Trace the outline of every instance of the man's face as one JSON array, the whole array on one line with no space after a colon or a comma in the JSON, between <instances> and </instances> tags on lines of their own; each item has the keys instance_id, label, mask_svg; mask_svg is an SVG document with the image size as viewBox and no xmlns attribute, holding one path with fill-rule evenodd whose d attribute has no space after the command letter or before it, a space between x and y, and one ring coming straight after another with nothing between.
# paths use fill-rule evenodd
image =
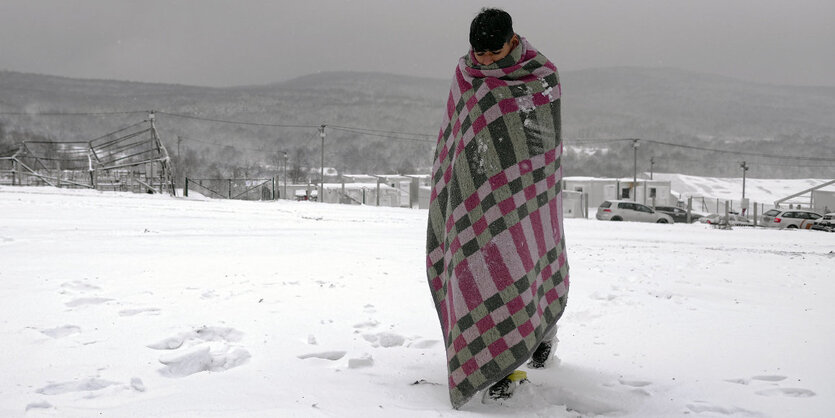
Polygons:
<instances>
[{"instance_id":1,"label":"man's face","mask_svg":"<svg viewBox=\"0 0 835 418\"><path fill-rule=\"evenodd\" d=\"M483 66L489 65L507 56L515 47L519 42L517 37L515 34L510 41L504 43L501 49L490 51L475 51L474 54L478 63Z\"/></svg>"}]
</instances>

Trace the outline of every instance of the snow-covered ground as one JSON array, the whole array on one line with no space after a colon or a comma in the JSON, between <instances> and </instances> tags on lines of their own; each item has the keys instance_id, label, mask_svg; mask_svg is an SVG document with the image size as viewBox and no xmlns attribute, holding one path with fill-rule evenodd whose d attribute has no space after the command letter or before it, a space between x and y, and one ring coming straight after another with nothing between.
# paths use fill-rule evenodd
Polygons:
<instances>
[{"instance_id":1,"label":"snow-covered ground","mask_svg":"<svg viewBox=\"0 0 835 418\"><path fill-rule=\"evenodd\" d=\"M356 416L629 416L633 417L714 416L827 417L835 410L835 303L835 234L804 230L784 231L745 228L719 230L700 224L665 225L568 219L565 228L572 279L568 308L561 322L557 360L547 369L527 371L531 383L521 387L514 398L502 405L486 405L475 399L458 412L451 409L447 398L444 356L439 327L424 276L424 244L426 211L295 202L251 202L186 199L156 196L0 186L0 416L209 416L213 417Z\"/></svg>"}]
</instances>

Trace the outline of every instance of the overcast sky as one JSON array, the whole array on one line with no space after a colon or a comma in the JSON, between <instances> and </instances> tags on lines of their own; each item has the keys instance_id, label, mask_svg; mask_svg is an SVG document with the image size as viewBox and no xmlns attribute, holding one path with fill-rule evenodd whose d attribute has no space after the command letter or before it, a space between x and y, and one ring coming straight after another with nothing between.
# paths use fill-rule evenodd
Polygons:
<instances>
[{"instance_id":1,"label":"overcast sky","mask_svg":"<svg viewBox=\"0 0 835 418\"><path fill-rule=\"evenodd\" d=\"M512 14L516 31L551 58L562 71L615 66L674 67L773 84L816 85L835 86L835 0L575 0L571 1L523 0L508 2L457 0L347 0L229 1L207 0L179 1L135 0L0 0L0 69L78 77L222 86L272 83L315 72L341 70L385 72L448 79L458 57L466 53L469 22L483 5L499 5Z\"/></svg>"}]
</instances>

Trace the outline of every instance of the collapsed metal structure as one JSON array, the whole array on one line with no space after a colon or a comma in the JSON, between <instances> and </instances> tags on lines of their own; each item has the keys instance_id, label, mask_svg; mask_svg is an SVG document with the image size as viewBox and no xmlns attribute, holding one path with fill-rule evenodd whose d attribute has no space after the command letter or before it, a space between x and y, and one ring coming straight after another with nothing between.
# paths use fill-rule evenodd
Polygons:
<instances>
[{"instance_id":1,"label":"collapsed metal structure","mask_svg":"<svg viewBox=\"0 0 835 418\"><path fill-rule=\"evenodd\" d=\"M147 193L168 193L175 196L175 190L169 155L156 130L153 111L148 119L86 142L24 141L17 150L4 157L0 155L0 184L31 186L48 186L71 188L87 188L108 191L125 191Z\"/></svg>"}]
</instances>

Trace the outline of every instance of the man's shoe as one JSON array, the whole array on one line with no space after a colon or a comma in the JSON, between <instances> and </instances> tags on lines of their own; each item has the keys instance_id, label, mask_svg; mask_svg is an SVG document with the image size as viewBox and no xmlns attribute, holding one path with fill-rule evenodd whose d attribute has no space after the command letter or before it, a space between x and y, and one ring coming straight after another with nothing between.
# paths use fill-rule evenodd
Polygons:
<instances>
[{"instance_id":1,"label":"man's shoe","mask_svg":"<svg viewBox=\"0 0 835 418\"><path fill-rule=\"evenodd\" d=\"M553 342L551 341L542 341L534 352L531 357L531 359L528 363L528 367L535 369L544 368L546 363L550 356Z\"/></svg>"},{"instance_id":2,"label":"man's shoe","mask_svg":"<svg viewBox=\"0 0 835 418\"><path fill-rule=\"evenodd\" d=\"M500 380L488 389L488 398L495 400L507 399L511 397L513 393L513 383L508 376Z\"/></svg>"}]
</instances>

